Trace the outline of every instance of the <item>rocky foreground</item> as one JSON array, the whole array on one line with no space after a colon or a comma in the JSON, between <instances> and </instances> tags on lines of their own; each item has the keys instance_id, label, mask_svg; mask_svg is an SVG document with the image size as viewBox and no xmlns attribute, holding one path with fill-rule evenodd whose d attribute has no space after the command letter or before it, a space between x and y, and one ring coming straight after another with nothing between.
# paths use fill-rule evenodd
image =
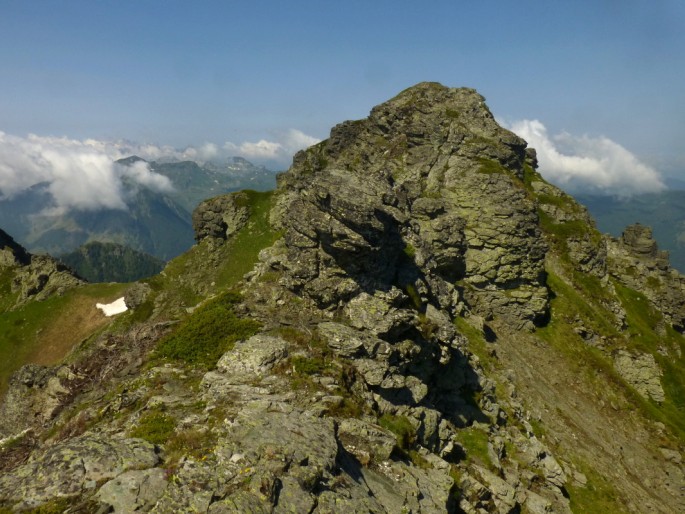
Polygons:
<instances>
[{"instance_id":1,"label":"rocky foreground","mask_svg":"<svg viewBox=\"0 0 685 514\"><path fill-rule=\"evenodd\" d=\"M534 151L519 137L498 126L478 92L422 82L372 110L368 118L334 126L329 139L296 155L291 168L280 177L266 224L277 242L264 246L252 271L229 294L197 278L197 265L186 264L176 283L218 295L197 306L172 303L173 291L153 282L132 287L127 300L132 311L110 329L85 341L63 365L56 368L28 366L15 375L0 411L0 506L17 511L51 507L69 512L380 512L664 512L685 512L681 396L685 316L685 279L670 268L645 227L631 227L619 241L598 234L584 208L539 176ZM192 217L206 268L218 268L238 258L241 237L257 227L255 207L244 192L204 202ZM225 354L191 353L209 335L198 327L214 327L218 311L223 338L233 338Z\"/></svg>"}]
</instances>

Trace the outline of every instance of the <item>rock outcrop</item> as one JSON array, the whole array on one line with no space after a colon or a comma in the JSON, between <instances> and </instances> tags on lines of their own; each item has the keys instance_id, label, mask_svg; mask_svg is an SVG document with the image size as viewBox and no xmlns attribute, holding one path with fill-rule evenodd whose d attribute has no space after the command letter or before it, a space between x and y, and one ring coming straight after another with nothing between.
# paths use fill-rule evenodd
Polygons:
<instances>
[{"instance_id":1,"label":"rock outcrop","mask_svg":"<svg viewBox=\"0 0 685 514\"><path fill-rule=\"evenodd\" d=\"M44 255L33 255L29 253L6 233L0 230L0 271L6 271L10 275L11 293L16 295L15 305L21 305L30 300L42 300L56 294L61 294L83 282L68 267L51 257Z\"/></svg>"},{"instance_id":2,"label":"rock outcrop","mask_svg":"<svg viewBox=\"0 0 685 514\"><path fill-rule=\"evenodd\" d=\"M620 239L609 238L608 243L610 262L609 272L627 286L641 292L647 297L654 308L661 312L668 323L681 333L685 331L685 278L669 265L668 252L658 250L657 243L653 238L651 228L638 224L627 227Z\"/></svg>"},{"instance_id":3,"label":"rock outcrop","mask_svg":"<svg viewBox=\"0 0 685 514\"><path fill-rule=\"evenodd\" d=\"M498 125L479 94L469 89L451 90L430 82L413 87L372 110L368 119L335 126L329 139L295 156L292 168L279 178L280 199L273 220L285 233L286 252L279 268L287 274L291 288L312 298L321 308L335 309L361 294L393 290L415 291L418 303L431 302L454 315L466 306L485 317L504 316L517 326L531 328L545 318L548 308L543 266L546 247L539 228L535 204L518 184L524 178L525 142Z\"/></svg>"},{"instance_id":4,"label":"rock outcrop","mask_svg":"<svg viewBox=\"0 0 685 514\"><path fill-rule=\"evenodd\" d=\"M623 288L643 288L648 279L628 283L618 263L634 258L654 273L669 273L643 233L612 244L598 234L584 209L537 174L535 154L521 138L498 126L478 92L422 82L372 110L368 118L334 126L329 139L297 154L271 199L270 228L254 220L256 209L248 193L226 195L202 202L193 217L198 245L180 265L171 262L162 276L129 295L129 320L84 344L69 363L57 368L27 367L14 377L8 397L15 399L13 409L5 405L0 444L0 507L19 509L59 502L103 512L368 512L565 513L600 500L614 510L667 512L685 509L680 489L685 481L679 440L669 432L673 420L665 415L657 422L631 404L630 386L654 402L671 407L672 389L662 386L664 357L648 353L658 327L626 303ZM235 265L230 250L248 237L261 242L259 258L230 295L185 305L216 286L196 284L198 255L211 267ZM207 352L212 330L219 330L216 358L204 368L197 353ZM665 356L671 357L680 340L666 328ZM252 330L245 336L232 338L247 317ZM678 309L670 309L667 322L678 328ZM22 412L30 413L35 422L18 422ZM171 288L183 289L176 306ZM230 284L228 272L213 275ZM667 301L655 291L652 304Z\"/></svg>"},{"instance_id":5,"label":"rock outcrop","mask_svg":"<svg viewBox=\"0 0 685 514\"><path fill-rule=\"evenodd\" d=\"M246 195L242 191L202 201L194 211L192 216L193 228L198 241L205 238L214 238L224 240L241 229L248 220L250 212Z\"/></svg>"}]
</instances>

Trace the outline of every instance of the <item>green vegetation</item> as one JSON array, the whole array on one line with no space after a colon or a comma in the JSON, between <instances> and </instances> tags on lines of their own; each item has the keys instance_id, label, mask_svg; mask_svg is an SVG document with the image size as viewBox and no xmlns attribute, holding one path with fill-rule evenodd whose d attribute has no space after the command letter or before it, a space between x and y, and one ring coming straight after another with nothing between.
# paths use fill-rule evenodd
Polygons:
<instances>
[{"instance_id":1,"label":"green vegetation","mask_svg":"<svg viewBox=\"0 0 685 514\"><path fill-rule=\"evenodd\" d=\"M69 291L62 296L54 296L43 301L33 301L15 310L3 312L0 318L0 395L4 392L11 374L26 363L54 364L60 360L77 344L111 322L95 307L95 303L108 303L122 295L128 285L124 284L92 284L82 286Z\"/></svg>"},{"instance_id":2,"label":"green vegetation","mask_svg":"<svg viewBox=\"0 0 685 514\"><path fill-rule=\"evenodd\" d=\"M535 171L531 166L526 163L523 166L524 175L523 180L524 185L528 190L532 190L532 182L536 181L540 181L545 182L542 178L540 174Z\"/></svg>"},{"instance_id":3,"label":"green vegetation","mask_svg":"<svg viewBox=\"0 0 685 514\"><path fill-rule=\"evenodd\" d=\"M487 432L474 426L457 431L457 439L459 443L465 451L467 462L476 462L491 469L494 467L489 455L488 446L489 437Z\"/></svg>"},{"instance_id":4,"label":"green vegetation","mask_svg":"<svg viewBox=\"0 0 685 514\"><path fill-rule=\"evenodd\" d=\"M258 259L259 252L274 243L281 235L269 225L269 215L273 193L267 192L244 191L245 202L250 208L250 217L246 225L228 241L221 245L205 239L185 253L169 262L162 273L145 281L151 286L153 293L147 301L150 305L138 307L148 313L152 313L152 307L157 303L160 311L168 311L167 306L179 306L192 307L209 295L231 288L240 281L247 272L251 271Z\"/></svg>"},{"instance_id":5,"label":"green vegetation","mask_svg":"<svg viewBox=\"0 0 685 514\"><path fill-rule=\"evenodd\" d=\"M619 513L628 512L623 503L621 496L614 488L609 478L598 473L590 466L583 465L580 468L587 478L588 482L584 487L575 485L572 481L568 484L567 489L569 494L571 510L576 513L593 514Z\"/></svg>"},{"instance_id":6,"label":"green vegetation","mask_svg":"<svg viewBox=\"0 0 685 514\"><path fill-rule=\"evenodd\" d=\"M495 160L481 157L482 158L478 158L479 167L478 170L479 173L488 174L507 174L506 170L500 163Z\"/></svg>"},{"instance_id":7,"label":"green vegetation","mask_svg":"<svg viewBox=\"0 0 685 514\"><path fill-rule=\"evenodd\" d=\"M468 339L469 343L469 350L478 357L485 370L490 371L494 365L494 361L489 352L485 338L483 333L475 327L468 323L466 319L458 315L454 320L454 324L458 331Z\"/></svg>"},{"instance_id":8,"label":"green vegetation","mask_svg":"<svg viewBox=\"0 0 685 514\"><path fill-rule=\"evenodd\" d=\"M216 445L217 437L212 431L204 428L191 428L181 431L173 433L165 445L165 449L168 454L167 461L177 461L183 456L189 455L199 460L204 459L209 455Z\"/></svg>"},{"instance_id":9,"label":"green vegetation","mask_svg":"<svg viewBox=\"0 0 685 514\"><path fill-rule=\"evenodd\" d=\"M617 283L614 286L626 312L628 327L627 333L621 333L613 325L600 304L594 303L606 295L600 286L593 290L594 279L583 274L585 280L574 288L558 276L550 272L547 283L554 293L551 322L537 331L539 337L568 357L568 361L592 383L596 384L598 389L606 391L606 381L614 385L616 389L627 401L626 407L631 406L639 408L647 417L661 422L668 426L678 438L685 441L685 412L682 399L685 394L685 359L681 357L675 360L660 355L657 350L662 345L678 345L684 349L684 338L671 329L665 337L654 331L662 316L650 307L644 296ZM661 406L646 400L627 384L615 370L609 357L599 349L589 346L575 333L573 323L576 318L581 319L585 326L597 333L605 336L607 349L620 348L631 348L654 355L664 371L662 380L667 399Z\"/></svg>"},{"instance_id":10,"label":"green vegetation","mask_svg":"<svg viewBox=\"0 0 685 514\"><path fill-rule=\"evenodd\" d=\"M294 372L301 375L308 375L308 376L320 374L328 368L328 366L324 359L320 357L314 357L312 358L308 357L296 356L291 359L291 362Z\"/></svg>"},{"instance_id":11,"label":"green vegetation","mask_svg":"<svg viewBox=\"0 0 685 514\"><path fill-rule=\"evenodd\" d=\"M685 338L670 327L659 330L659 327L666 327L662 314L651 306L648 299L640 293L615 282L614 287L624 309L626 313L626 317L628 337L627 346L641 352L652 354L663 371L663 375L661 380L666 399L662 405L658 406L659 411L667 418L664 422L680 433L681 439L685 440ZM681 355L676 358L664 355L658 351L662 347L669 348L672 354ZM650 408L657 408L651 404Z\"/></svg>"},{"instance_id":12,"label":"green vegetation","mask_svg":"<svg viewBox=\"0 0 685 514\"><path fill-rule=\"evenodd\" d=\"M403 250L404 255L408 258L413 261L414 258L416 254L416 250L412 244L407 243Z\"/></svg>"},{"instance_id":13,"label":"green vegetation","mask_svg":"<svg viewBox=\"0 0 685 514\"><path fill-rule=\"evenodd\" d=\"M192 315L182 321L174 331L160 341L154 353L156 357L189 363L207 369L214 367L222 354L231 349L236 341L246 339L258 331L260 325L256 320L238 318L232 308L239 300L239 296L235 293L229 291L209 301L195 310Z\"/></svg>"},{"instance_id":14,"label":"green vegetation","mask_svg":"<svg viewBox=\"0 0 685 514\"><path fill-rule=\"evenodd\" d=\"M162 411L152 411L142 416L134 429L130 431L130 436L143 439L153 444L160 445L166 443L174 432L176 426L176 422L174 418Z\"/></svg>"},{"instance_id":15,"label":"green vegetation","mask_svg":"<svg viewBox=\"0 0 685 514\"><path fill-rule=\"evenodd\" d=\"M384 428L395 434L397 441L397 445L399 449L407 451L415 444L416 438L416 430L407 417L403 416L394 415L387 413L381 416L378 420L378 424Z\"/></svg>"}]
</instances>

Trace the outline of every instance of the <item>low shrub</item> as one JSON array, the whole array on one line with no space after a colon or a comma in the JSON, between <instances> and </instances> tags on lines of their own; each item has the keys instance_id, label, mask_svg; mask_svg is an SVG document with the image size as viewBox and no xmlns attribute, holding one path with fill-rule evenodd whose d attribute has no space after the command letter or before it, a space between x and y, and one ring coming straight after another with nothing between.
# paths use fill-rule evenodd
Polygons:
<instances>
[{"instance_id":1,"label":"low shrub","mask_svg":"<svg viewBox=\"0 0 685 514\"><path fill-rule=\"evenodd\" d=\"M140 418L138 425L130 432L131 437L141 438L153 444L159 445L166 443L174 432L176 423L173 417L163 412L155 411L146 414Z\"/></svg>"},{"instance_id":2,"label":"low shrub","mask_svg":"<svg viewBox=\"0 0 685 514\"><path fill-rule=\"evenodd\" d=\"M233 307L241 298L234 292L227 292L196 309L193 314L180 323L177 329L160 341L154 354L158 357L194 364L207 369L211 369L225 352L231 349L236 341L246 339L255 334L261 326L257 321L236 316Z\"/></svg>"}]
</instances>

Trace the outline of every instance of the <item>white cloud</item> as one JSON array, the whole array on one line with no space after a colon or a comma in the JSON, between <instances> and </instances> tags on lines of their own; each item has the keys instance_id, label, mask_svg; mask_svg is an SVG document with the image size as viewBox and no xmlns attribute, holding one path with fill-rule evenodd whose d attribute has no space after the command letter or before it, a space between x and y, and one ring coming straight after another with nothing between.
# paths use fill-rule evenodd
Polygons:
<instances>
[{"instance_id":1,"label":"white cloud","mask_svg":"<svg viewBox=\"0 0 685 514\"><path fill-rule=\"evenodd\" d=\"M294 154L299 151L321 141L316 138L308 135L296 129L290 129L284 133L280 134L276 141L270 141L263 138L257 142L244 142L240 144L236 144L232 142L226 142L223 147L226 151L242 156L247 159L280 167L285 167L289 165Z\"/></svg>"},{"instance_id":2,"label":"white cloud","mask_svg":"<svg viewBox=\"0 0 685 514\"><path fill-rule=\"evenodd\" d=\"M619 144L606 137L575 136L565 133L550 137L544 125L539 120L522 120L510 124L508 128L527 141L530 147L536 148L539 165L539 171L546 179L572 193L589 193L628 196L635 194L661 191L666 187L657 171L639 160L636 156Z\"/></svg>"},{"instance_id":3,"label":"white cloud","mask_svg":"<svg viewBox=\"0 0 685 514\"><path fill-rule=\"evenodd\" d=\"M121 175L132 179L134 182L154 191L165 192L169 192L173 191L173 185L170 179L163 175L151 171L148 164L142 161L137 161L130 166L126 166L115 164L115 165Z\"/></svg>"},{"instance_id":4,"label":"white cloud","mask_svg":"<svg viewBox=\"0 0 685 514\"><path fill-rule=\"evenodd\" d=\"M172 185L169 179L151 170L145 162L137 162L130 166L124 166L114 163L119 159L136 155L148 161L167 159L192 160L201 163L211 160L221 160L234 156L240 156L257 163L286 168L295 152L320 141L297 130L291 129L281 134L277 141L261 140L257 142L244 142L238 145L228 142L221 147L211 143L179 149L165 145L141 144L125 140L105 141L91 139L79 140L60 137L30 135L26 137L13 136L0 131L0 200L12 197L38 183L47 183L48 190L54 198L54 206L44 212L49 214L62 213L70 209L95 210L103 208L126 209L122 179L127 179L128 183L162 192L172 191Z\"/></svg>"},{"instance_id":5,"label":"white cloud","mask_svg":"<svg viewBox=\"0 0 685 514\"><path fill-rule=\"evenodd\" d=\"M114 164L114 160L128 155L126 145L92 140L80 141L66 138L46 137L31 135L25 138L10 135L0 132L0 199L9 198L39 183L47 183L47 187L54 200L54 206L46 213L61 213L71 209L86 210L95 210L103 208L126 209L121 179L125 176L138 185L160 191L170 191L171 182L165 177L150 171L146 164L141 162L130 168Z\"/></svg>"}]
</instances>

